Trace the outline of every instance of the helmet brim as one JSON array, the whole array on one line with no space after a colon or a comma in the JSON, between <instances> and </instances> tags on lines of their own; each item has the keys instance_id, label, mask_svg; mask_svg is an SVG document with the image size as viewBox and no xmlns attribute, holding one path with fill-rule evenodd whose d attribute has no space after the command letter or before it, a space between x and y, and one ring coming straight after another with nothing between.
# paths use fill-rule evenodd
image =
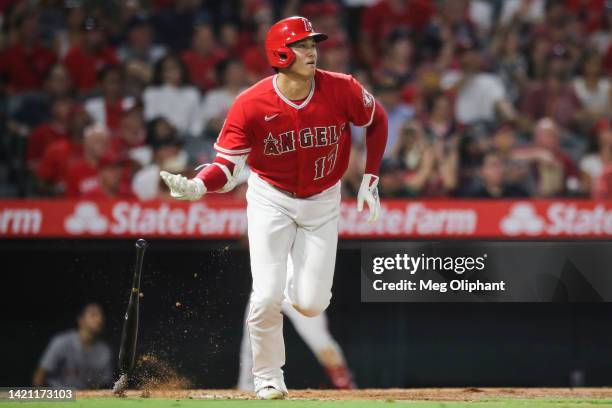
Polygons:
<instances>
[{"instance_id":1,"label":"helmet brim","mask_svg":"<svg viewBox=\"0 0 612 408\"><path fill-rule=\"evenodd\" d=\"M293 45L303 40L311 38L317 43L328 39L328 35L327 34L319 33L311 33L301 38L286 44L288 46Z\"/></svg>"}]
</instances>

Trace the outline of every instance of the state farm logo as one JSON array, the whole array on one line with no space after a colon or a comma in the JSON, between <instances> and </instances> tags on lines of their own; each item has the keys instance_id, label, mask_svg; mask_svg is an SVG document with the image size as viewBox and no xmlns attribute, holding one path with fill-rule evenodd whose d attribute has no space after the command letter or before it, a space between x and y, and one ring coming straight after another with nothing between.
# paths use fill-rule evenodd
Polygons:
<instances>
[{"instance_id":1,"label":"state farm logo","mask_svg":"<svg viewBox=\"0 0 612 408\"><path fill-rule=\"evenodd\" d=\"M240 236L246 229L246 214L243 208L211 208L202 203L194 203L187 206L173 206L166 203L151 206L135 202L128 202L118 201L112 205L106 213L101 213L99 207L93 202L81 202L76 205L73 213L64 220L64 228L70 235L80 235L85 234L122 236L137 235L185 235L204 236L225 235Z\"/></svg>"},{"instance_id":2,"label":"state farm logo","mask_svg":"<svg viewBox=\"0 0 612 408\"><path fill-rule=\"evenodd\" d=\"M71 234L76 235L86 233L101 234L107 231L108 227L108 221L106 217L100 213L96 204L89 202L82 202L77 205L73 214L67 217L64 224L66 230Z\"/></svg>"},{"instance_id":3,"label":"state farm logo","mask_svg":"<svg viewBox=\"0 0 612 408\"><path fill-rule=\"evenodd\" d=\"M382 204L381 209L381 218L379 222L370 224L365 222L368 212L359 213L354 203L343 202L341 208L341 215L339 223L340 234L363 236L364 235L400 235L407 236L414 235L421 236L444 235L452 236L471 235L477 231L478 219L478 214L474 209L449 207L439 208L432 208L422 203L417 202L392 208Z\"/></svg>"},{"instance_id":4,"label":"state farm logo","mask_svg":"<svg viewBox=\"0 0 612 408\"><path fill-rule=\"evenodd\" d=\"M528 203L517 203L511 207L510 212L507 216L501 219L500 226L501 231L505 234L512 236L523 234L532 235L538 235L544 230L545 224L543 218L538 215L534 206Z\"/></svg>"},{"instance_id":5,"label":"state farm logo","mask_svg":"<svg viewBox=\"0 0 612 408\"><path fill-rule=\"evenodd\" d=\"M538 235L561 236L612 236L612 209L606 208L606 203L601 202L593 206L590 202L580 206L575 202L567 202L559 201L550 203L517 203L512 206L508 215L501 219L499 224L501 232L509 236L526 235L533 236Z\"/></svg>"}]
</instances>

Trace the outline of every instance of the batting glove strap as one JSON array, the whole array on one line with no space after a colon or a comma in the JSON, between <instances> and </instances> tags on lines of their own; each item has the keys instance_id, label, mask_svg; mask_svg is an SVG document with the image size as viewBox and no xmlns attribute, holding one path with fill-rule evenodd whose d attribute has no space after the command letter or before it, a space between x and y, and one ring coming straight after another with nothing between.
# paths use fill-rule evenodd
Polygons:
<instances>
[{"instance_id":1,"label":"batting glove strap","mask_svg":"<svg viewBox=\"0 0 612 408\"><path fill-rule=\"evenodd\" d=\"M206 187L201 179L197 178L189 179L181 175L172 174L165 171L161 171L160 176L164 181L170 190L171 194L171 197L181 200L189 200L191 201L200 199L207 191Z\"/></svg>"},{"instance_id":2,"label":"batting glove strap","mask_svg":"<svg viewBox=\"0 0 612 408\"><path fill-rule=\"evenodd\" d=\"M377 186L378 185L379 177L372 174L364 174L358 194L357 201L358 212L363 212L364 202L367 202L369 211L368 223L372 223L377 220L380 212L380 203Z\"/></svg>"}]
</instances>

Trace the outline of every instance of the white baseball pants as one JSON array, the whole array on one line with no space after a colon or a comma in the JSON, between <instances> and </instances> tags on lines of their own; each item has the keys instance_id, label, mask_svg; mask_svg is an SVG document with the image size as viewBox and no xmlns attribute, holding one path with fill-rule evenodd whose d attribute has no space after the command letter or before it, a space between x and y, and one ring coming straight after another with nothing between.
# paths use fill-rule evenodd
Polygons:
<instances>
[{"instance_id":1,"label":"white baseball pants","mask_svg":"<svg viewBox=\"0 0 612 408\"><path fill-rule=\"evenodd\" d=\"M252 172L248 180L247 201L248 232L253 283L247 322L253 358L253 373L256 384L268 380L283 380L283 372L281 368L285 363L285 351L282 328L283 320L281 312L282 302L286 300L303 315L311 317L320 315L330 303L338 235L338 223L340 207L340 183L314 196L303 199L296 198L278 190ZM292 262L293 270L288 274L288 262Z\"/></svg>"},{"instance_id":2,"label":"white baseball pants","mask_svg":"<svg viewBox=\"0 0 612 408\"><path fill-rule=\"evenodd\" d=\"M282 312L292 323L296 331L316 357L319 362L323 367L332 366L336 366L345 364L345 359L342 350L329 331L327 317L325 311L316 317L307 317L298 312L294 307L284 300L282 303ZM253 391L254 387L253 378L252 350L246 320L250 306L250 302L246 307L244 330L241 342L240 355L239 376L237 386L239 390L248 391Z\"/></svg>"}]
</instances>

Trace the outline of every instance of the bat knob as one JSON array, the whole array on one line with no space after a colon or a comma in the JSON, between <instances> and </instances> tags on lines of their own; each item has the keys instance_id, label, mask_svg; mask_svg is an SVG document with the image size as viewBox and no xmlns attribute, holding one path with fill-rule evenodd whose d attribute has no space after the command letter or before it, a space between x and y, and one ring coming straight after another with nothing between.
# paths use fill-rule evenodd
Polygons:
<instances>
[{"instance_id":1,"label":"bat knob","mask_svg":"<svg viewBox=\"0 0 612 408\"><path fill-rule=\"evenodd\" d=\"M143 239L138 239L136 242L136 248L141 249L146 249L148 245L147 241Z\"/></svg>"}]
</instances>

